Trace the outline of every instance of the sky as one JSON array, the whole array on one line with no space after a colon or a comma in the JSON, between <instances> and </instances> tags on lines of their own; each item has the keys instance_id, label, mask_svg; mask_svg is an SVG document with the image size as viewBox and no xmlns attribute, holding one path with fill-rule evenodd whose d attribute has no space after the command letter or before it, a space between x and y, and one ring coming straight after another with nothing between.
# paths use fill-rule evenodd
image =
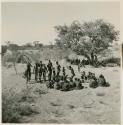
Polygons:
<instances>
[{"instance_id":1,"label":"sky","mask_svg":"<svg viewBox=\"0 0 123 125\"><path fill-rule=\"evenodd\" d=\"M57 36L57 34L53 26L68 24L66 25L70 25L74 20L77 20L82 23L84 21L93 21L96 19L103 19L108 22L113 24L118 31L120 28L120 6L119 2L36 2L3 2L2 5L2 14L1 12L2 18L2 44L4 44L6 40L7 41L21 45L27 43L31 43L34 41L39 41L44 44L50 44L51 42L54 43Z\"/></svg>"}]
</instances>

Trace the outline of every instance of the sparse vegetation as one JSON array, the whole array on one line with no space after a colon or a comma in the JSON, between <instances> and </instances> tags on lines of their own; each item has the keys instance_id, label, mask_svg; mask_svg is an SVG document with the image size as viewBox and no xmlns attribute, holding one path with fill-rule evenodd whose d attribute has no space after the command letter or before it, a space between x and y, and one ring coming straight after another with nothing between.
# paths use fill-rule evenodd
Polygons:
<instances>
[{"instance_id":1,"label":"sparse vegetation","mask_svg":"<svg viewBox=\"0 0 123 125\"><path fill-rule=\"evenodd\" d=\"M17 123L21 122L21 119L23 115L30 115L36 113L38 113L37 109L32 106L31 106L30 102L27 101L29 101L27 95L24 95L27 93L21 94L15 94L17 93L10 91L12 92L8 91L10 92L3 92L2 95L2 122L5 123Z\"/></svg>"},{"instance_id":2,"label":"sparse vegetation","mask_svg":"<svg viewBox=\"0 0 123 125\"><path fill-rule=\"evenodd\" d=\"M115 88L114 84L118 83L120 78L118 76L119 71L119 67L115 67L111 68L108 67L110 64L115 66L120 65L120 59L112 57L107 51L109 47L113 48L112 42L118 39L118 31L115 30L113 25L103 21L104 20L97 20L93 22L86 22L81 25L78 21L74 21L71 25L57 26L54 28L57 30L58 36L56 40L56 44L44 45L38 41L34 41L32 45L32 43L25 43L25 45L20 46L16 44L10 44L10 41L7 42L7 46L3 47L2 54L3 64L7 63L6 67L3 67L3 72L2 76L4 81L2 84L5 88L13 87L16 91L20 90L21 92L17 94L13 91L9 91L5 92L3 88L2 99L2 123L21 123L24 116L31 117L33 122L40 122L44 121L47 123L60 123L62 120L69 123L73 123L77 121L82 124L85 116L85 122L91 123L88 119L96 123L100 123L94 119L97 115L97 119L101 119L103 115L98 112L98 107L101 111L106 109L112 114L113 111L114 111L119 113L118 109L113 109L111 106L115 107L115 105L119 108L120 101L118 101L119 87L119 83L117 86L117 92L114 92ZM54 89L48 89L53 87L49 87L50 80L47 79L49 75L47 71L46 76L46 81L41 79L40 84L39 81L40 77L41 64L35 72L36 67L32 64L42 61L46 66L49 59L53 64L53 68L58 70L56 67L55 62L58 61L61 66L61 68L65 67L65 73L68 77L72 74L69 69L69 65L72 65L73 70L75 71L75 75L74 79L78 77L79 78L81 77L81 70L86 72L84 77L81 81L80 78L76 81L67 80L59 84L59 81L55 82L55 79L53 82L54 88L62 90L58 91ZM109 84L107 81L105 87L107 87L111 85L112 89L106 89L106 91L99 91L95 93L99 88L97 82L87 83L91 82L91 79L88 80L88 74L91 70L96 78L99 74L103 74L109 80ZM30 72L31 74L31 80L26 84L24 83L27 81L22 78L27 78L22 76L23 72L22 70L27 71L25 64L23 65L19 64L15 65L16 63L28 63L29 61L32 65ZM99 101L100 97L109 101L109 95L112 99L113 95L114 93L116 96L109 107L100 107L100 104L104 104L103 101ZM90 106L93 104L84 104L84 102L87 102L93 98L95 104L98 104L94 107ZM107 114L103 117L109 120L106 121L109 121L115 120L116 115L114 115L112 119ZM40 115L34 117L34 120L31 115L40 113ZM14 66L17 76L13 71L12 66ZM109 56L109 57L104 55L106 50ZM64 74L63 69L61 69L60 74ZM35 79L36 71L37 73L38 80ZM26 85L27 90L22 90L22 86L24 89ZM70 90L74 90L69 92L64 93L64 91L68 91ZM75 90L77 89L81 89L83 88L87 88L82 90ZM94 109L85 111L88 108ZM81 112L86 112L82 116ZM88 89L91 87L96 89ZM111 112L110 106L113 110ZM106 68L102 68L103 65ZM116 122L120 119L118 118ZM111 48L111 52L113 51ZM81 69L79 72L79 68ZM77 86L76 88L73 86Z\"/></svg>"}]
</instances>

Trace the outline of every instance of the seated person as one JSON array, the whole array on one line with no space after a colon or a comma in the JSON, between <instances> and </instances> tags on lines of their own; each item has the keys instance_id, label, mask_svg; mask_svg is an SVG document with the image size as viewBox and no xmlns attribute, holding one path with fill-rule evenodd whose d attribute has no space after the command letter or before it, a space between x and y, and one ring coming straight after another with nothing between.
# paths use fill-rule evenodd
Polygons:
<instances>
[{"instance_id":1,"label":"seated person","mask_svg":"<svg viewBox=\"0 0 123 125\"><path fill-rule=\"evenodd\" d=\"M84 70L81 75L81 79L84 80L88 79L87 78Z\"/></svg>"},{"instance_id":2,"label":"seated person","mask_svg":"<svg viewBox=\"0 0 123 125\"><path fill-rule=\"evenodd\" d=\"M47 88L54 88L54 83L56 82L52 80L47 82L46 83Z\"/></svg>"},{"instance_id":3,"label":"seated person","mask_svg":"<svg viewBox=\"0 0 123 125\"><path fill-rule=\"evenodd\" d=\"M59 83L60 82L55 82L54 85L54 89L58 89L57 90L61 89L61 87Z\"/></svg>"},{"instance_id":4,"label":"seated person","mask_svg":"<svg viewBox=\"0 0 123 125\"><path fill-rule=\"evenodd\" d=\"M92 73L90 72L88 72L87 79L91 79L92 77Z\"/></svg>"},{"instance_id":5,"label":"seated person","mask_svg":"<svg viewBox=\"0 0 123 125\"><path fill-rule=\"evenodd\" d=\"M98 86L99 85L96 77L93 77L90 81L89 86L92 88L97 88Z\"/></svg>"},{"instance_id":6,"label":"seated person","mask_svg":"<svg viewBox=\"0 0 123 125\"><path fill-rule=\"evenodd\" d=\"M63 88L62 87L64 83L63 77L61 76L57 76L54 86L54 88L59 90Z\"/></svg>"},{"instance_id":7,"label":"seated person","mask_svg":"<svg viewBox=\"0 0 123 125\"><path fill-rule=\"evenodd\" d=\"M69 82L64 82L62 85L62 87L61 91L69 91L70 90L70 86Z\"/></svg>"},{"instance_id":8,"label":"seated person","mask_svg":"<svg viewBox=\"0 0 123 125\"><path fill-rule=\"evenodd\" d=\"M69 80L70 90L72 90L76 87L75 82L71 79L73 78L69 78Z\"/></svg>"},{"instance_id":9,"label":"seated person","mask_svg":"<svg viewBox=\"0 0 123 125\"><path fill-rule=\"evenodd\" d=\"M78 78L78 84L79 82L78 87L78 89L83 89L84 87L82 84L81 80Z\"/></svg>"},{"instance_id":10,"label":"seated person","mask_svg":"<svg viewBox=\"0 0 123 125\"><path fill-rule=\"evenodd\" d=\"M83 89L83 87L81 83L81 80L79 78L75 78L75 82L74 80L75 85L75 89Z\"/></svg>"},{"instance_id":11,"label":"seated person","mask_svg":"<svg viewBox=\"0 0 123 125\"><path fill-rule=\"evenodd\" d=\"M98 79L98 82L100 86L107 87L111 85L107 82L106 81L103 75L101 74Z\"/></svg>"}]
</instances>

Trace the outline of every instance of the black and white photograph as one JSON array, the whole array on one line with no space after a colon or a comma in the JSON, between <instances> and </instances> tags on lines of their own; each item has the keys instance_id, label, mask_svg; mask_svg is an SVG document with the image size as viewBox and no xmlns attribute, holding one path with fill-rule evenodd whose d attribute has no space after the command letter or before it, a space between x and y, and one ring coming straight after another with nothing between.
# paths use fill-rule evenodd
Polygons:
<instances>
[{"instance_id":1,"label":"black and white photograph","mask_svg":"<svg viewBox=\"0 0 123 125\"><path fill-rule=\"evenodd\" d=\"M1 4L1 111L2 123L25 123L56 124L121 124L121 56L122 52L121 48L123 47L120 40L120 1L110 1L105 1L36 1L7 2L2 1Z\"/></svg>"}]
</instances>

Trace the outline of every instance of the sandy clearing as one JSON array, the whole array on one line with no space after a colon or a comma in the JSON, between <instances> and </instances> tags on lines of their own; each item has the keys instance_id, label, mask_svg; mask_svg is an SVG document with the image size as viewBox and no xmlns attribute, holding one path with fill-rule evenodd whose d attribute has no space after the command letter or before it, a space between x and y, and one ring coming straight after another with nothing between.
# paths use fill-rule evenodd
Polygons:
<instances>
[{"instance_id":1,"label":"sandy clearing","mask_svg":"<svg viewBox=\"0 0 123 125\"><path fill-rule=\"evenodd\" d=\"M24 117L22 121L22 122L35 123L88 123L109 124L107 123L113 124L120 123L120 68L118 67L113 67L95 68L87 67L81 69L87 72L90 71L95 73L97 77L99 74L103 74L111 85L111 86L107 88L99 87L95 89L90 88L86 88L82 90L75 90L67 92L63 92L58 90L50 89L46 89L46 88L45 84L41 84L37 83L33 84L29 84L29 87L32 88L32 94L36 96L36 100L35 104L38 108L40 112L40 114L34 115L28 117ZM16 92L20 92L26 87L25 80L21 77L23 69L18 71L22 71L17 75L15 74L14 69L10 68L10 69L3 68L2 73L2 91L5 91L5 89L13 88ZM47 91L49 92L40 96L35 94L34 92L36 88L42 88ZM77 76L80 76L76 70L75 73L76 71ZM75 65L74 69L77 69ZM103 96L98 96L101 95Z\"/></svg>"}]
</instances>

